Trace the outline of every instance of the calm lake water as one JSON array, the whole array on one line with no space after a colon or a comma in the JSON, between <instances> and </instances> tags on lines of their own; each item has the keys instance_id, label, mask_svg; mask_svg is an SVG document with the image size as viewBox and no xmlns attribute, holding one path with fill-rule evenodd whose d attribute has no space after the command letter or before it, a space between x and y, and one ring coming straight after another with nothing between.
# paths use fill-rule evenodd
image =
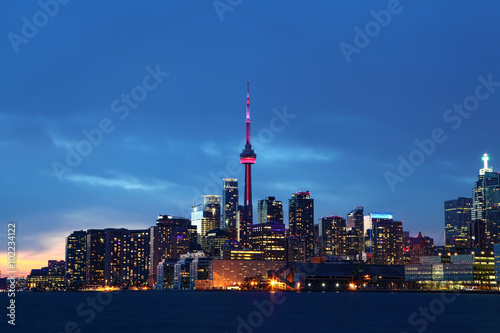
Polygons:
<instances>
[{"instance_id":1,"label":"calm lake water","mask_svg":"<svg viewBox=\"0 0 500 333\"><path fill-rule=\"evenodd\" d=\"M136 332L239 332L243 333L266 332L376 332L500 332L500 295L476 295L397 293L282 293L275 294L259 292L130 292L98 293L94 292L66 293L18 293L16 297L16 327L7 325L7 293L1 293L0 297L3 311L0 332Z\"/></svg>"}]
</instances>

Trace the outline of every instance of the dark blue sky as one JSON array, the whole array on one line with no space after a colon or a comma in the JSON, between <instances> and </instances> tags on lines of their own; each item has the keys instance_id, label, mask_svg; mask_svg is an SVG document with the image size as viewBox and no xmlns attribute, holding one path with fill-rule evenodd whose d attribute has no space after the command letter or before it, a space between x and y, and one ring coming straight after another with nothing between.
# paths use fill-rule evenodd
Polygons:
<instances>
[{"instance_id":1,"label":"dark blue sky","mask_svg":"<svg viewBox=\"0 0 500 333\"><path fill-rule=\"evenodd\" d=\"M500 47L499 1L401 1L398 7L391 1L284 1L280 2L221 0L228 10L219 14L211 1L70 1L49 18L36 1L3 1L0 5L1 62L0 137L1 164L0 221L18 221L18 246L25 271L48 259L64 259L64 239L72 230L111 227L144 228L154 224L157 213L188 216L193 200L202 201L200 194L220 194L222 174L242 178L244 167L233 168L243 147L246 81L250 80L253 143L258 157L253 172L254 200L274 195L286 205L292 192L309 190L314 198L316 219L328 215L346 215L355 205L364 205L366 211L391 211L413 235L421 231L443 245L443 200L470 195L484 152L489 153L493 167L500 164L498 133L500 94ZM69 150L90 148L83 133L101 126L109 130L90 147L92 151L70 167L65 161ZM398 176L399 155L421 163L391 187L386 180L387 171ZM430 139L434 129L441 129L438 142L428 157L416 152L415 140ZM384 26L374 23L374 14L389 8L392 12L390 19L380 13ZM69 167L60 180L53 170L54 162ZM127 106L121 96L133 93L141 102ZM473 111L453 112L453 105L464 103ZM358 48L347 59L340 45ZM356 27L363 31L368 27L368 36L356 38ZM154 71L161 72L157 80L145 76ZM492 82L486 87L479 78ZM35 32L28 27L36 21ZM0 234L5 242L6 228Z\"/></svg>"}]
</instances>

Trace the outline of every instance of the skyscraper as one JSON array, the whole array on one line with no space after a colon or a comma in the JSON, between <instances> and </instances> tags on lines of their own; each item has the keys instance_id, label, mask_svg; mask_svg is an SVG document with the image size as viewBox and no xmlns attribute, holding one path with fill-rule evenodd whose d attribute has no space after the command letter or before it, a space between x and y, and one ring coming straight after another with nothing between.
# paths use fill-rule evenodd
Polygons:
<instances>
[{"instance_id":1,"label":"skyscraper","mask_svg":"<svg viewBox=\"0 0 500 333\"><path fill-rule=\"evenodd\" d=\"M240 163L245 165L245 180L244 201L243 205L239 208L239 237L240 241L244 247L248 248L250 245L249 239L253 222L252 186L251 177L251 166L256 163L256 155L251 145L250 124L251 124L250 113L249 86L249 82L247 82L247 93L246 116L246 142L245 147L240 155Z\"/></svg>"},{"instance_id":2,"label":"skyscraper","mask_svg":"<svg viewBox=\"0 0 500 333\"><path fill-rule=\"evenodd\" d=\"M178 259L181 255L189 252L190 245L189 232L190 220L186 218L167 215L159 215L156 221L156 226L150 227L150 264L149 269L151 278L149 282L151 285L157 280L157 267L163 259Z\"/></svg>"},{"instance_id":3,"label":"skyscraper","mask_svg":"<svg viewBox=\"0 0 500 333\"><path fill-rule=\"evenodd\" d=\"M320 252L321 254L341 256L346 254L346 220L339 216L332 216L319 219L319 236Z\"/></svg>"},{"instance_id":4,"label":"skyscraper","mask_svg":"<svg viewBox=\"0 0 500 333\"><path fill-rule=\"evenodd\" d=\"M79 288L84 282L86 278L86 264L87 242L87 232L82 230L78 231L75 231L66 238L66 252L65 259L66 282L69 288Z\"/></svg>"},{"instance_id":5,"label":"skyscraper","mask_svg":"<svg viewBox=\"0 0 500 333\"><path fill-rule=\"evenodd\" d=\"M223 178L222 211L222 216L223 228L233 234L234 234L237 228L237 214L239 197L238 190L238 180L234 178Z\"/></svg>"},{"instance_id":6,"label":"skyscraper","mask_svg":"<svg viewBox=\"0 0 500 333\"><path fill-rule=\"evenodd\" d=\"M220 228L221 214L221 206L220 195L203 195L203 218L201 224L201 236L205 237L208 231Z\"/></svg>"},{"instance_id":7,"label":"skyscraper","mask_svg":"<svg viewBox=\"0 0 500 333\"><path fill-rule=\"evenodd\" d=\"M372 212L369 216L369 223L366 223L370 229L368 234L371 234L370 249L372 257L372 263L382 265L403 265L403 229L401 221L394 221L392 213L378 213Z\"/></svg>"},{"instance_id":8,"label":"skyscraper","mask_svg":"<svg viewBox=\"0 0 500 333\"><path fill-rule=\"evenodd\" d=\"M306 259L309 257L314 255L314 200L310 196L310 191L305 192L299 192L292 194L291 199L289 199L289 224L290 234L304 237L305 243L305 251Z\"/></svg>"},{"instance_id":9,"label":"skyscraper","mask_svg":"<svg viewBox=\"0 0 500 333\"><path fill-rule=\"evenodd\" d=\"M86 272L86 283L90 285L97 286L104 286L105 258L105 244L106 234L104 230L91 229L87 231L87 239Z\"/></svg>"},{"instance_id":10,"label":"skyscraper","mask_svg":"<svg viewBox=\"0 0 500 333\"><path fill-rule=\"evenodd\" d=\"M357 253L352 253L352 255L359 254L363 252L364 246L364 224L363 226L364 220L364 206L360 206L354 208L347 216L347 228L350 230L355 230L358 236L357 242L358 246ZM353 247L352 250L356 250Z\"/></svg>"},{"instance_id":11,"label":"skyscraper","mask_svg":"<svg viewBox=\"0 0 500 333\"><path fill-rule=\"evenodd\" d=\"M478 227L474 229L480 229L484 228L484 246L487 248L493 248L493 244L500 242L500 231L499 233L500 222L498 219L500 215L498 211L500 206L500 174L488 167L489 156L485 153L483 157L484 167L479 170L479 174L473 190L471 219ZM471 236L471 241L474 242L476 237L472 238Z\"/></svg>"},{"instance_id":12,"label":"skyscraper","mask_svg":"<svg viewBox=\"0 0 500 333\"><path fill-rule=\"evenodd\" d=\"M135 285L142 284L146 282L149 273L150 233L149 229L136 230L109 228L105 230L105 251L104 262L105 260L104 281L106 286L121 286L122 284Z\"/></svg>"},{"instance_id":13,"label":"skyscraper","mask_svg":"<svg viewBox=\"0 0 500 333\"><path fill-rule=\"evenodd\" d=\"M283 223L269 222L264 223L260 223L252 225L251 241L253 250L264 251L264 260L273 260L277 261L281 260L285 260L285 226Z\"/></svg>"},{"instance_id":14,"label":"skyscraper","mask_svg":"<svg viewBox=\"0 0 500 333\"><path fill-rule=\"evenodd\" d=\"M447 250L461 249L470 247L470 226L471 220L472 198L459 197L458 199L450 200L444 202L445 216L445 232L446 246Z\"/></svg>"},{"instance_id":15,"label":"skyscraper","mask_svg":"<svg viewBox=\"0 0 500 333\"><path fill-rule=\"evenodd\" d=\"M275 199L275 197L267 197L264 199L258 201L258 223L265 223L270 222L283 223L283 211L282 202Z\"/></svg>"}]
</instances>

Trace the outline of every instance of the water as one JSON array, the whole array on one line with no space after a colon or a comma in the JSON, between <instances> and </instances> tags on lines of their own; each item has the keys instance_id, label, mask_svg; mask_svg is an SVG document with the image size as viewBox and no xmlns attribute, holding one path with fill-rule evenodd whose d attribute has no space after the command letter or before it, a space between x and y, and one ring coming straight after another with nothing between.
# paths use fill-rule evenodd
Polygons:
<instances>
[{"instance_id":1,"label":"water","mask_svg":"<svg viewBox=\"0 0 500 333\"><path fill-rule=\"evenodd\" d=\"M500 295L485 295L469 294L456 296L452 294L383 293L283 293L275 294L260 292L130 292L105 293L88 292L72 293L18 293L16 297L16 329L6 323L7 293L0 294L3 312L0 332L70 332L74 333L95 332L238 332L242 333L273 332L420 332L500 332ZM418 311L428 308L427 314ZM411 323L408 319L413 315Z\"/></svg>"}]
</instances>

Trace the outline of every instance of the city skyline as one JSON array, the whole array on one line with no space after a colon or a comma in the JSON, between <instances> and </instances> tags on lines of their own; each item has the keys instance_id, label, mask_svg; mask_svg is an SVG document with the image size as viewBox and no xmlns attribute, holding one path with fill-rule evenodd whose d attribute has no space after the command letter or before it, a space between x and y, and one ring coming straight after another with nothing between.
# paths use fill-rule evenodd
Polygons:
<instances>
[{"instance_id":1,"label":"city skyline","mask_svg":"<svg viewBox=\"0 0 500 333\"><path fill-rule=\"evenodd\" d=\"M252 80L252 141L260 161L253 171L253 205L270 195L285 203L293 192L310 191L315 201L315 225L322 216L340 215L345 218L354 207L363 205L366 211L391 211L414 236L420 232L435 239L435 245L444 245L444 201L471 196L483 153L489 153L494 171L498 170L500 155L495 147L498 94L496 82L500 81L499 50L490 45L497 33L488 25L500 4L477 6L455 4L456 15L442 16L448 5L425 2L404 4L404 9L348 63L338 44L353 43L354 29L374 19L370 12L385 9L387 2L360 4L351 9L339 4L309 4L305 12L320 15L328 10L335 19L316 20L306 15L296 25L290 24L304 9L267 4L265 12L256 4L242 3L220 21L211 4L152 4L147 9L137 4L117 8L116 3L101 4L102 12L93 13L91 4L69 3L61 7L58 14L15 53L6 37L0 48L5 57L4 78L0 83L6 97L0 104L0 152L6 162L0 166L3 182L1 220L18 222L19 261L25 274L52 259L64 259L64 240L73 230L124 227L132 229L152 227L159 212L189 218L193 200L202 201L201 195L222 195L222 178L238 178L241 189L244 172L238 157L244 144L242 121L245 81ZM384 174L389 171L397 175L400 155L406 159L419 147L413 141L426 142L435 128L444 129L446 141L435 140L433 152L391 191ZM37 4L3 4L10 13L0 24L5 37L9 32L21 33L23 16L30 18L41 9ZM463 103L482 84L481 93L492 94L481 102L476 112L449 122L442 118L455 103ZM67 163L68 150L93 137L92 151L71 167ZM119 18L135 11L152 21L132 20L122 25ZM59 177L54 170L54 161L72 169ZM424 17L430 24L417 32L411 28ZM473 23L466 32L460 30L465 13ZM96 22L79 30L80 15ZM122 94L140 96L132 105L122 100ZM207 31L199 35L183 28L187 25ZM459 54L463 57L449 61L451 55ZM192 39L191 47L179 43ZM99 127L103 137L91 131ZM440 52L429 52L433 45Z\"/></svg>"}]
</instances>

